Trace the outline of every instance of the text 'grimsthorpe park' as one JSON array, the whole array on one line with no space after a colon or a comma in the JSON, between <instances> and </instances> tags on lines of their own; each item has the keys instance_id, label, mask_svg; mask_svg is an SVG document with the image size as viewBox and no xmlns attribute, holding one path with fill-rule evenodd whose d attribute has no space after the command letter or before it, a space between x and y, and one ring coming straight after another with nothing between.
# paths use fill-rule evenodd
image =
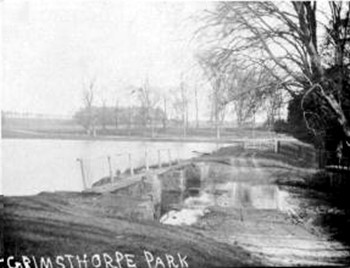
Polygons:
<instances>
[{"instance_id":1,"label":"text 'grimsthorpe park'","mask_svg":"<svg viewBox=\"0 0 350 268\"><path fill-rule=\"evenodd\" d=\"M81 256L77 255L63 254L65 255L59 255L55 257L48 257L22 256L20 258L16 258L13 256L9 256L5 258L0 258L0 264L5 264L6 267L11 268L137 268L138 264L136 263L134 254L124 254L116 250L114 254L103 253L101 254L96 254L89 256L85 254ZM182 256L179 252L175 255L167 254L160 256L154 256L151 252L144 250L143 255L144 260L148 267L149 268L189 268L189 265L187 261L187 256Z\"/></svg>"}]
</instances>

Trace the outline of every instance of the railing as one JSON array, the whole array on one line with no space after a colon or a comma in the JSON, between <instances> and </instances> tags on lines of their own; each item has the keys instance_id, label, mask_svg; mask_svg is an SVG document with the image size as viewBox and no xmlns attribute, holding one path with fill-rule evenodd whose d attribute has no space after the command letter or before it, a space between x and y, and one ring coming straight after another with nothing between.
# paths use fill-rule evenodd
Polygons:
<instances>
[{"instance_id":1,"label":"railing","mask_svg":"<svg viewBox=\"0 0 350 268\"><path fill-rule=\"evenodd\" d=\"M290 142L290 140L266 139L253 139L251 140L243 140L242 143L244 149L265 150L273 151L276 153L280 153L291 157L295 159L301 159L306 162L312 163L315 162L318 166L318 168L326 169L330 171L337 172L350 172L350 157L339 157L335 151L320 150L316 150L313 146L305 144L301 144L297 142Z\"/></svg>"},{"instance_id":2,"label":"railing","mask_svg":"<svg viewBox=\"0 0 350 268\"><path fill-rule=\"evenodd\" d=\"M95 183L101 180L113 181L124 175L133 175L140 172L152 169L170 166L180 162L178 151L167 148L162 149L148 150L144 150L143 156L138 153L128 153L112 154L104 156L91 158L78 158L77 161L79 162L84 190L90 187Z\"/></svg>"},{"instance_id":3,"label":"railing","mask_svg":"<svg viewBox=\"0 0 350 268\"><path fill-rule=\"evenodd\" d=\"M283 155L289 157L294 161L301 161L309 164L307 165L316 168L317 166L317 153L314 147L311 145L298 142L294 139L250 139L252 140L244 139L246 140L241 140L243 148L246 150L253 149L253 150L274 152L274 153Z\"/></svg>"}]
</instances>

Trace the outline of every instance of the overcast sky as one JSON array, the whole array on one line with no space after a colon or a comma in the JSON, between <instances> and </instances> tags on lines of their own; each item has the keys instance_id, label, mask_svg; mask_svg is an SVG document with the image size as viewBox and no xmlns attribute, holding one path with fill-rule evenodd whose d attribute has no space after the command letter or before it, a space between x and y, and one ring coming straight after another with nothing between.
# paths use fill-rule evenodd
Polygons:
<instances>
[{"instance_id":1,"label":"overcast sky","mask_svg":"<svg viewBox=\"0 0 350 268\"><path fill-rule=\"evenodd\" d=\"M68 1L46 0L11 0L2 3L3 73L2 110L55 114L71 114L82 106L82 98L83 82L92 77L97 77L99 95L108 99L108 104L113 105L118 96L124 104L130 100L130 90L125 89L127 85L140 86L148 75L151 85L162 91L178 86L181 74L189 69L193 63L194 44L189 42L195 25L189 17L208 7L211 3L197 2L169 2L90 0L86 1L72 0Z\"/></svg>"}]
</instances>

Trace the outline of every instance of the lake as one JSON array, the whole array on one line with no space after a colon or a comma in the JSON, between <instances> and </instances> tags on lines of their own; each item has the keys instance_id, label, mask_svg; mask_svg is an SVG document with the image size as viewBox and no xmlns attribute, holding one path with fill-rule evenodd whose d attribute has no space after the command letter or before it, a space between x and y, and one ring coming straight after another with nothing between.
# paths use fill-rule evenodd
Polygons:
<instances>
[{"instance_id":1,"label":"lake","mask_svg":"<svg viewBox=\"0 0 350 268\"><path fill-rule=\"evenodd\" d=\"M4 195L12 196L15 195L30 195L39 193L43 191L79 191L83 190L83 183L80 163L76 159L82 159L86 179L88 186L101 178L109 175L109 167L112 167L113 173L120 169L121 173L131 165L135 168L146 164L145 155L147 155L149 165L158 163L159 154L162 162L169 162L169 156L171 160L180 159L187 159L197 155L192 151L207 152L211 152L219 147L214 143L174 142L118 141L67 140L52 140L46 139L42 140L32 139L2 139L2 190ZM109 166L108 155L110 158L110 164Z\"/></svg>"}]
</instances>

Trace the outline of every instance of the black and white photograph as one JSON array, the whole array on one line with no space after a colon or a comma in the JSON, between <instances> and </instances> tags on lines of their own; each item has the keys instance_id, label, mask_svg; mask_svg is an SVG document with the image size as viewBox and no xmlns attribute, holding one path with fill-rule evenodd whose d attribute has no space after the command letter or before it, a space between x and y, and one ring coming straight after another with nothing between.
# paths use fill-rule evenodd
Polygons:
<instances>
[{"instance_id":1,"label":"black and white photograph","mask_svg":"<svg viewBox=\"0 0 350 268\"><path fill-rule=\"evenodd\" d=\"M350 1L305 1L101 0L0 0L0 82L1 86L0 215L0 267L13 268L136 268L291 267L350 266Z\"/></svg>"}]
</instances>

